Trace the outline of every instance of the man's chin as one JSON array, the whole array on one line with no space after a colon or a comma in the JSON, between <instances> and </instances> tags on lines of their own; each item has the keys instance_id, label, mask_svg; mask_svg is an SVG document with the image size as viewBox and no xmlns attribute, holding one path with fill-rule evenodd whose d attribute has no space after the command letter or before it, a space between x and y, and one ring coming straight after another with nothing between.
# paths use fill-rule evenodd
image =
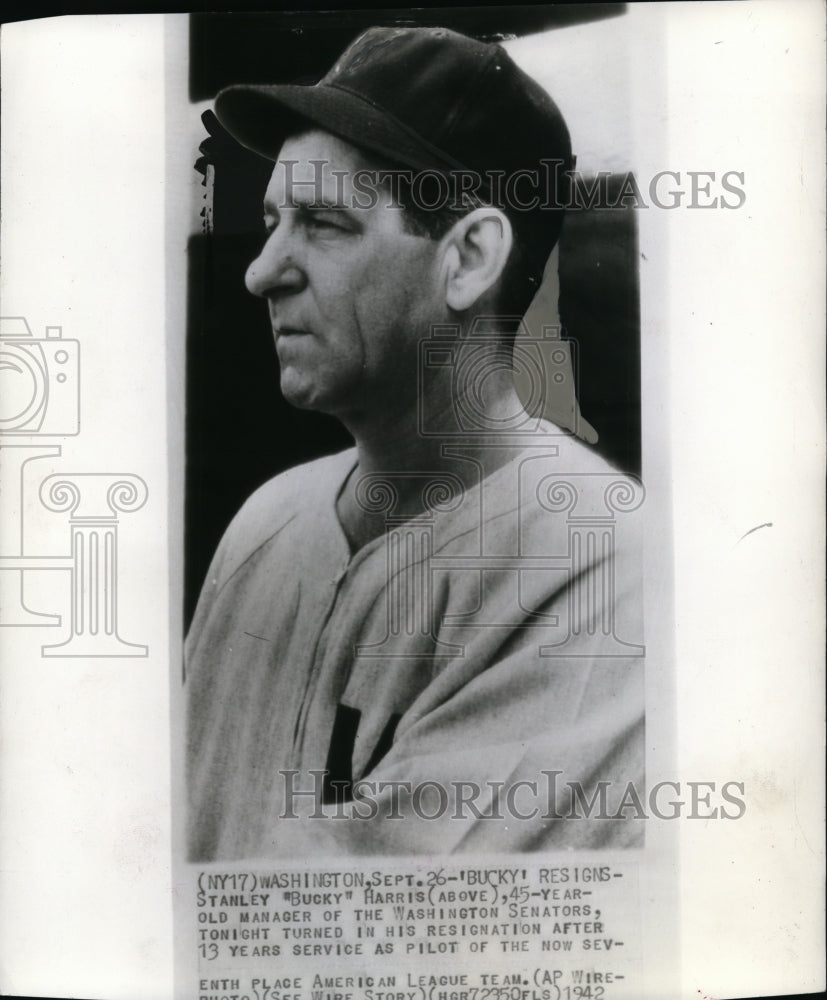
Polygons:
<instances>
[{"instance_id":1,"label":"man's chin","mask_svg":"<svg viewBox=\"0 0 827 1000\"><path fill-rule=\"evenodd\" d=\"M295 377L288 373L282 373L280 385L283 397L290 405L298 409L328 413L332 412L331 408L324 392L320 391L319 387L311 382Z\"/></svg>"},{"instance_id":2,"label":"man's chin","mask_svg":"<svg viewBox=\"0 0 827 1000\"><path fill-rule=\"evenodd\" d=\"M319 410L318 401L313 392L297 389L287 388L282 384L282 393L286 402L295 408L303 410Z\"/></svg>"}]
</instances>

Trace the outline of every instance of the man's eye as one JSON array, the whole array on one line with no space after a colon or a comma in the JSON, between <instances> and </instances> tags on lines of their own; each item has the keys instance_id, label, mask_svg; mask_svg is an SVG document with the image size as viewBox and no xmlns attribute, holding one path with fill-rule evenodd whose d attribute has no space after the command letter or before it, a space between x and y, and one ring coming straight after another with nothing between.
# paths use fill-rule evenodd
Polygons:
<instances>
[{"instance_id":1,"label":"man's eye","mask_svg":"<svg viewBox=\"0 0 827 1000\"><path fill-rule=\"evenodd\" d=\"M335 230L343 228L339 224L330 218L313 214L309 214L306 221L308 226L314 229L328 229Z\"/></svg>"}]
</instances>

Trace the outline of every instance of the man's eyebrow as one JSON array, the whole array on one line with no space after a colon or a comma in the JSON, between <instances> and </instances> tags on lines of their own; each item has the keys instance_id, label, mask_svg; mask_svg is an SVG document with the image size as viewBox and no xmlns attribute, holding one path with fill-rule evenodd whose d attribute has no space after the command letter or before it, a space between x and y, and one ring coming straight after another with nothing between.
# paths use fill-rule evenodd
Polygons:
<instances>
[{"instance_id":1,"label":"man's eyebrow","mask_svg":"<svg viewBox=\"0 0 827 1000\"><path fill-rule=\"evenodd\" d=\"M316 199L312 198L306 201L299 199L294 202L294 206L303 212L324 211L348 213L349 210L347 206L335 201L323 199Z\"/></svg>"},{"instance_id":2,"label":"man's eyebrow","mask_svg":"<svg viewBox=\"0 0 827 1000\"><path fill-rule=\"evenodd\" d=\"M351 207L335 199L322 197L317 199L312 192L297 192L298 196L289 201L277 201L265 198L263 205L263 213L266 218L280 219L280 211L285 208L292 208L305 215L311 215L317 212L325 212L336 213L355 224L360 222L358 215Z\"/></svg>"},{"instance_id":3,"label":"man's eyebrow","mask_svg":"<svg viewBox=\"0 0 827 1000\"><path fill-rule=\"evenodd\" d=\"M290 207L304 210L347 211L349 207L335 197L327 197L323 192L320 197L317 192L307 191L295 191L290 198L286 198L280 202L276 202L266 199L264 203L265 210L276 213L282 208Z\"/></svg>"}]
</instances>

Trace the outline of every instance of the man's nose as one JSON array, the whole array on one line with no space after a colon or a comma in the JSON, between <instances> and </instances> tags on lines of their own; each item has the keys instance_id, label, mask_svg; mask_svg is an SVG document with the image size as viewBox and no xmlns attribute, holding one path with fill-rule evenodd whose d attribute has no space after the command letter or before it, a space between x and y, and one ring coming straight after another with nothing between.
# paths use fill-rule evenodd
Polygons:
<instances>
[{"instance_id":1,"label":"man's nose","mask_svg":"<svg viewBox=\"0 0 827 1000\"><path fill-rule=\"evenodd\" d=\"M269 297L280 293L288 294L302 290L306 283L306 277L303 269L291 254L284 235L277 230L269 236L258 257L251 262L245 274L245 285L252 294L263 297Z\"/></svg>"}]
</instances>

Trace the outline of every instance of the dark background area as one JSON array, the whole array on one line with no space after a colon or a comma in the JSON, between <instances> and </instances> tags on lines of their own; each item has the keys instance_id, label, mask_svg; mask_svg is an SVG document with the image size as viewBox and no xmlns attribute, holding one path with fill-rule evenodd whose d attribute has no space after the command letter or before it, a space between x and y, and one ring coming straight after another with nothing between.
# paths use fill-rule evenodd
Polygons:
<instances>
[{"instance_id":1,"label":"dark background area","mask_svg":"<svg viewBox=\"0 0 827 1000\"><path fill-rule=\"evenodd\" d=\"M39 0L5 0L0 12L0 23L70 14L122 14L216 12L216 4L208 2L182 4L149 2L130 2L112 3L105 0L81 0L72 4ZM341 0L302 0L301 5L269 0L246 1L232 6L235 13L263 13L269 15L281 8L289 9L292 14L300 10L302 14L320 12L336 12L349 13L354 3ZM573 12L587 8L619 9L625 7L625 3L604 3L581 0L580 4L568 3L550 5L540 0L525 0L520 6L511 9L544 8L568 8ZM405 9L403 4L387 0L383 3L372 5L367 3L360 5L360 13L375 15L371 23L382 23L375 19L393 8ZM455 0L450 9L503 10L502 6L481 0ZM569 24L607 15L601 13L591 14L585 12L570 14L573 19ZM418 5L419 10L445 7L437 0L422 0ZM371 6L379 8L372 12Z\"/></svg>"},{"instance_id":2,"label":"dark background area","mask_svg":"<svg viewBox=\"0 0 827 1000\"><path fill-rule=\"evenodd\" d=\"M238 146L208 112L199 168L214 167L212 230L191 238L189 249L187 354L187 424L185 617L188 623L212 554L228 522L255 487L290 466L349 446L349 434L331 417L292 409L279 393L277 361L265 303L245 292L243 274L262 244L261 201L273 165ZM224 85L247 82L316 82L354 38L371 25L443 25L489 41L534 33L581 22L623 15L625 4L534 5L287 13L193 14L190 19L190 96L193 101L211 100ZM560 316L570 339L575 340L575 376L582 414L599 432L598 450L621 469L636 473L640 464L640 382L636 218L633 210L590 210L569 213L560 242Z\"/></svg>"},{"instance_id":3,"label":"dark background area","mask_svg":"<svg viewBox=\"0 0 827 1000\"><path fill-rule=\"evenodd\" d=\"M498 40L508 36L520 36L624 14L626 3L582 3L426 7L414 9L390 6L383 9L335 10L311 10L303 2L301 11L192 14L190 21L190 96L193 102L211 98L224 86L235 83L254 82L288 83L313 82L323 75L350 42L370 26L443 26L481 39Z\"/></svg>"}]
</instances>

